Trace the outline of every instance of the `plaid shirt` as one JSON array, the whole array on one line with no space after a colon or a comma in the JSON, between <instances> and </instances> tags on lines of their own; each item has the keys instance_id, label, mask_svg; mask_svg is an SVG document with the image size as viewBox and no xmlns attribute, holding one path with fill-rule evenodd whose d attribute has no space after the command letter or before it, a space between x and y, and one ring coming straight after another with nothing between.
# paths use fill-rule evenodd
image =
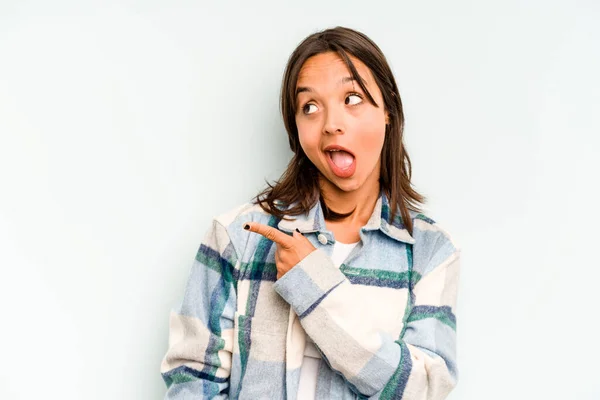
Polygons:
<instances>
[{"instance_id":1,"label":"plaid shirt","mask_svg":"<svg viewBox=\"0 0 600 400\"><path fill-rule=\"evenodd\" d=\"M389 200L382 190L369 221L360 230L360 241L338 269L330 259L335 238L327 229L319 201L308 213L291 220L281 220L263 211L259 206L248 203L214 218L192 264L182 301L170 314L169 346L159 369L167 387L166 399L296 399L307 333L321 354L316 393L316 399L444 399L457 384L458 374L456 362L456 304L459 281L460 249L445 230L425 215L409 210L414 227L412 237L404 227L400 214L389 224ZM260 235L243 229L243 223L255 220L289 233L298 228L317 248L278 280L274 256L277 245Z\"/></svg>"}]
</instances>

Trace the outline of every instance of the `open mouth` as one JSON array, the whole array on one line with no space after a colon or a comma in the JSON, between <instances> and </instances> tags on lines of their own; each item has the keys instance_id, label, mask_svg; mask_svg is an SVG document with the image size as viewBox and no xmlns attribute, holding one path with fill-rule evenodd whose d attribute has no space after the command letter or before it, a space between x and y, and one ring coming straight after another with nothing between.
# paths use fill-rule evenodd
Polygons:
<instances>
[{"instance_id":1,"label":"open mouth","mask_svg":"<svg viewBox=\"0 0 600 400\"><path fill-rule=\"evenodd\" d=\"M333 145L334 146L329 146L324 150L327 155L328 161L333 173L337 176L342 178L346 178L350 176L354 173L356 166L356 160L354 154L341 146Z\"/></svg>"},{"instance_id":2,"label":"open mouth","mask_svg":"<svg viewBox=\"0 0 600 400\"><path fill-rule=\"evenodd\" d=\"M348 152L341 150L329 150L327 152L333 163L339 168L343 170L348 168L352 164L354 160L354 156Z\"/></svg>"}]
</instances>

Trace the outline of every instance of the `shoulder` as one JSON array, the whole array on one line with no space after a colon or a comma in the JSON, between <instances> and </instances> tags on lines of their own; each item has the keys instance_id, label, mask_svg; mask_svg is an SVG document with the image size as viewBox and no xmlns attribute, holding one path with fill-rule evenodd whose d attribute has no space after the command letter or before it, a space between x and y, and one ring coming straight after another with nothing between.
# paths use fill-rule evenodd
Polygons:
<instances>
[{"instance_id":1,"label":"shoulder","mask_svg":"<svg viewBox=\"0 0 600 400\"><path fill-rule=\"evenodd\" d=\"M449 232L444 224L431 217L431 215L410 210L410 213L413 225L413 238L414 236L416 241L418 235L422 242L430 242L435 239L438 244L442 242L446 243L457 250L460 250L460 246L455 237Z\"/></svg>"},{"instance_id":2,"label":"shoulder","mask_svg":"<svg viewBox=\"0 0 600 400\"><path fill-rule=\"evenodd\" d=\"M445 225L439 222L430 215L422 212L418 212L410 210L411 219L413 223L413 233L412 235L415 240L413 247L415 265L421 265L423 273L429 272L427 270L453 257L459 256L461 251L461 247L454 236L448 231Z\"/></svg>"}]
</instances>

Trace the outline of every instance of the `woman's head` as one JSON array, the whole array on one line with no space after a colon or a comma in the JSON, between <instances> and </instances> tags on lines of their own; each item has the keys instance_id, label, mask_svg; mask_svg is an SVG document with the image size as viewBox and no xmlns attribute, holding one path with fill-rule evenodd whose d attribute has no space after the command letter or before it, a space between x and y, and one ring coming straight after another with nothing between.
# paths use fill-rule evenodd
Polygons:
<instances>
[{"instance_id":1,"label":"woman's head","mask_svg":"<svg viewBox=\"0 0 600 400\"><path fill-rule=\"evenodd\" d=\"M319 171L321 190L326 187L344 191L354 191L363 186L380 188L377 183L380 173L380 157L386 133L386 121L389 117L384 105L381 93L368 67L352 55L348 55L365 87L370 91L372 102L364 90L354 81L346 63L337 52L327 51L310 57L303 64L296 79L294 108L286 111L295 114L289 116L295 123L295 131L290 139L299 142L300 148L294 143L297 152L302 151Z\"/></svg>"},{"instance_id":2,"label":"woman's head","mask_svg":"<svg viewBox=\"0 0 600 400\"><path fill-rule=\"evenodd\" d=\"M311 34L303 40L290 56L284 75L281 90L281 110L291 149L295 154L280 180L257 196L255 201L267 203L272 213L277 215L273 201L278 200L287 206L296 204L286 211L286 215L297 215L310 209L319 198L320 182L326 182L343 191L352 191L373 180L379 180L381 187L389 197L393 213L399 204L404 222L408 219L407 206L414 209L414 203L423 203L424 197L412 190L410 182L410 160L403 144L404 118L400 96L392 71L379 47L364 34L348 28L338 27ZM338 145L352 153L325 151ZM329 213L330 220L343 215Z\"/></svg>"}]
</instances>

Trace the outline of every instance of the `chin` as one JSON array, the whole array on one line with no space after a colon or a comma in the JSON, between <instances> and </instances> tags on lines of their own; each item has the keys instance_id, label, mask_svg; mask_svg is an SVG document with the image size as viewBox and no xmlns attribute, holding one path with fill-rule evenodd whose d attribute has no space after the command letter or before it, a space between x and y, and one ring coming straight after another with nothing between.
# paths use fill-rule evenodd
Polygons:
<instances>
[{"instance_id":1,"label":"chin","mask_svg":"<svg viewBox=\"0 0 600 400\"><path fill-rule=\"evenodd\" d=\"M360 188L362 185L357 182L346 182L348 183L343 183L340 185L336 185L339 189L345 192L351 192L356 190Z\"/></svg>"},{"instance_id":2,"label":"chin","mask_svg":"<svg viewBox=\"0 0 600 400\"><path fill-rule=\"evenodd\" d=\"M351 192L356 190L360 188L364 182L362 183L355 178L351 178L345 179L338 178L334 180L331 180L325 176L323 176L329 183L332 186L343 192Z\"/></svg>"}]
</instances>

